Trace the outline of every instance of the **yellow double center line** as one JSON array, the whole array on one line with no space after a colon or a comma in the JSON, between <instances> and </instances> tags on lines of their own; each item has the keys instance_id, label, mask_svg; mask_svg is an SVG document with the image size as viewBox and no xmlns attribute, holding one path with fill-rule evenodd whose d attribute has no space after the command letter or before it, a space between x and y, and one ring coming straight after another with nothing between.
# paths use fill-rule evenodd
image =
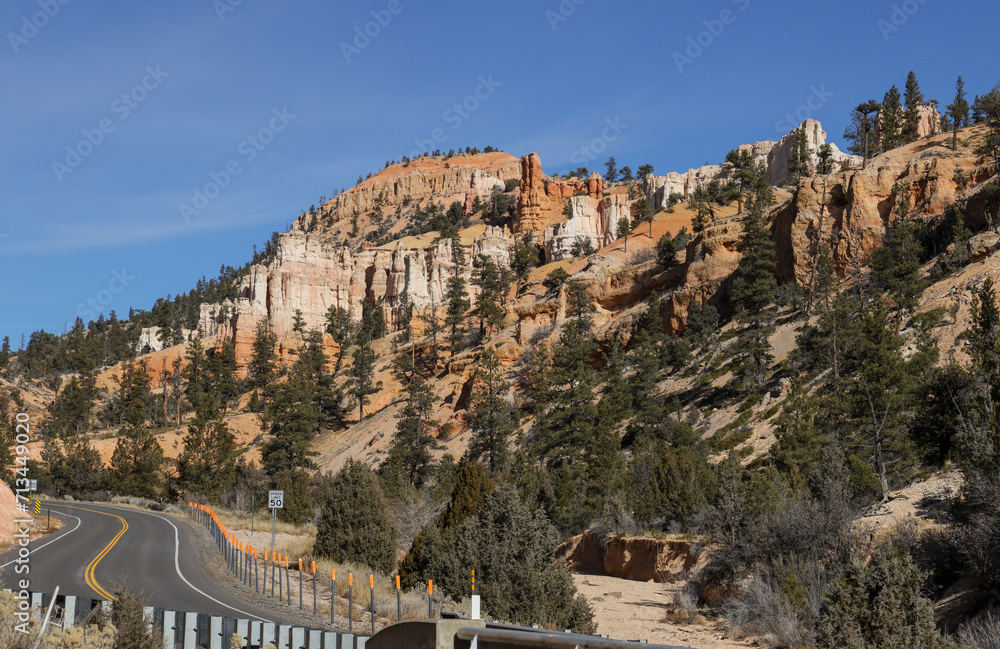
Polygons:
<instances>
[{"instance_id":1,"label":"yellow double center line","mask_svg":"<svg viewBox=\"0 0 1000 649\"><path fill-rule=\"evenodd\" d=\"M88 565L85 570L84 575L86 583L96 592L103 597L114 602L116 598L99 585L94 575L96 568L99 563L116 544L128 529L128 522L123 518L115 514L83 507L76 507L59 503L60 506L73 509L77 509L113 517L118 519L122 524L122 529L111 541Z\"/></svg>"}]
</instances>

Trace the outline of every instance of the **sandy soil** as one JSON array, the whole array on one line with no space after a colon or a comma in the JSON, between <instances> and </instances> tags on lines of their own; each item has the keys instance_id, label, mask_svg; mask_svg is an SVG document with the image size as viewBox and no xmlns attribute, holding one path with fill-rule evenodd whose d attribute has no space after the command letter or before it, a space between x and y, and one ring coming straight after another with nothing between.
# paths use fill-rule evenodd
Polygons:
<instances>
[{"instance_id":1,"label":"sandy soil","mask_svg":"<svg viewBox=\"0 0 1000 649\"><path fill-rule=\"evenodd\" d=\"M723 620L710 619L700 623L675 624L667 620L668 605L672 602L673 595L682 587L684 583L666 584L633 581L606 576L585 574L574 574L573 578L579 592L587 598L594 610L599 633L616 639L635 640L646 640L652 643L697 647L701 649L724 649L753 646L748 642L726 638L727 623Z\"/></svg>"}]
</instances>

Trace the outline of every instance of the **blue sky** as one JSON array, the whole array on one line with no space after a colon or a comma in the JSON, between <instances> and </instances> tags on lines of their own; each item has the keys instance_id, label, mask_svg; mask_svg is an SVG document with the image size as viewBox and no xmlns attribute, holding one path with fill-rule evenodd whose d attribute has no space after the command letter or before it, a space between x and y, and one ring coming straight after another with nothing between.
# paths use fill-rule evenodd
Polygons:
<instances>
[{"instance_id":1,"label":"blue sky","mask_svg":"<svg viewBox=\"0 0 1000 649\"><path fill-rule=\"evenodd\" d=\"M157 297L188 290L202 276L213 277L222 264L241 265L253 250L321 197L412 151L438 127L448 137L439 148L493 145L517 156L537 150L548 173L569 171L582 160L594 171L612 154L621 165L653 164L658 173L718 162L740 142L779 138L786 115L802 108L821 122L838 145L852 106L904 82L908 70L915 70L925 96L950 103L957 74L963 74L970 97L1000 81L995 35L1000 9L988 2L939 0L814 2L538 0L485 1L369 0L355 2L210 0L165 3L67 0L9 0L0 7L0 76L4 88L0 111L0 333L18 346L22 335L41 328L59 333L93 302L106 312L150 307ZM195 192L230 168L226 186L196 213L183 218L181 204L193 204ZM478 92L481 99L464 116L450 108Z\"/></svg>"}]
</instances>

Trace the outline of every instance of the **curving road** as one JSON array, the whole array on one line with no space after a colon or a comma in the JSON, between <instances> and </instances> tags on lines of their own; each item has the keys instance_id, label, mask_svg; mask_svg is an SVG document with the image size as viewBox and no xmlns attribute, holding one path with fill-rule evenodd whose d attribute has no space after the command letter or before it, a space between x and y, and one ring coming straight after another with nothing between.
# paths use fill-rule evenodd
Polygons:
<instances>
[{"instance_id":1,"label":"curving road","mask_svg":"<svg viewBox=\"0 0 1000 649\"><path fill-rule=\"evenodd\" d=\"M198 533L181 520L167 515L99 504L43 501L43 506L63 520L63 528L51 535L37 539L30 544L29 574L15 574L16 549L0 556L0 586L13 589L18 580L27 577L32 591L51 592L59 585L60 593L95 598L110 599L116 585L124 581L136 592L142 592L152 606L178 611L194 611L213 615L295 623L236 598L213 579L192 536Z\"/></svg>"}]
</instances>

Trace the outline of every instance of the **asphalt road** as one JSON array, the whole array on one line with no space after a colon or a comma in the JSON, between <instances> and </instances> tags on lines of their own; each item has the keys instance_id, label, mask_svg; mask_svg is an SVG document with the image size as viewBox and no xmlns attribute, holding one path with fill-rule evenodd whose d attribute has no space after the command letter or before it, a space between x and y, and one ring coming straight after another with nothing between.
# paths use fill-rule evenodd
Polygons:
<instances>
[{"instance_id":1,"label":"asphalt road","mask_svg":"<svg viewBox=\"0 0 1000 649\"><path fill-rule=\"evenodd\" d=\"M206 533L194 530L182 520L168 515L100 504L43 501L43 508L50 508L53 516L63 519L63 529L32 542L28 574L15 574L16 549L0 556L0 585L13 589L18 579L28 577L32 592L53 592L58 585L62 594L109 599L116 586L123 581L148 599L151 606L178 611L192 611L222 616L295 623L237 598L212 577L192 535Z\"/></svg>"}]
</instances>

